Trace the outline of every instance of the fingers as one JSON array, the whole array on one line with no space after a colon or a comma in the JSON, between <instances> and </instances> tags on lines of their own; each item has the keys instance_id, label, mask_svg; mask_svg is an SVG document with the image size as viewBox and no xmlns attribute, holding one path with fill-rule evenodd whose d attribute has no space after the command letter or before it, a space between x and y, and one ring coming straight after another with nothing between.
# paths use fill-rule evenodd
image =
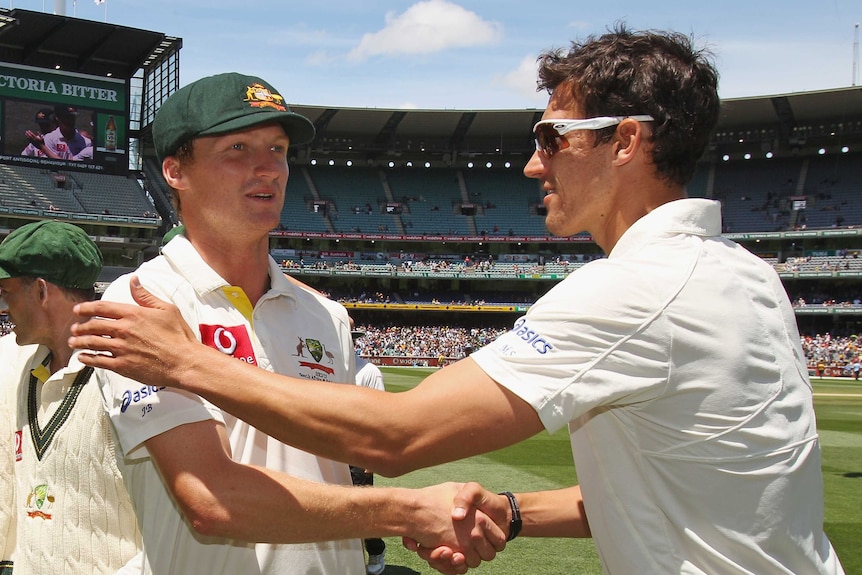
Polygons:
<instances>
[{"instance_id":1,"label":"fingers","mask_svg":"<svg viewBox=\"0 0 862 575\"><path fill-rule=\"evenodd\" d=\"M123 342L116 337L120 334L120 327L117 321L98 318L91 318L85 321L72 324L71 329L72 336L68 340L68 345L73 349L78 349L115 354L120 348Z\"/></svg>"},{"instance_id":2,"label":"fingers","mask_svg":"<svg viewBox=\"0 0 862 575\"><path fill-rule=\"evenodd\" d=\"M455 521L468 517L473 510L479 511L498 527L494 530L489 524L487 527L488 533L494 533L494 542L500 533L505 543L506 535L502 528L508 529L508 512L509 508L508 501L502 496L491 492L474 482L464 484L456 495L453 501L454 507L452 511L452 517ZM495 547L500 551L499 544L495 543Z\"/></svg>"},{"instance_id":3,"label":"fingers","mask_svg":"<svg viewBox=\"0 0 862 575\"><path fill-rule=\"evenodd\" d=\"M96 368L101 368L113 371L115 359L112 355L96 354L85 352L81 352L78 356L78 358L82 364Z\"/></svg>"},{"instance_id":4,"label":"fingers","mask_svg":"<svg viewBox=\"0 0 862 575\"><path fill-rule=\"evenodd\" d=\"M468 482L463 485L461 489L456 495L454 499L453 519L456 519L456 512L462 519L466 514L472 507L481 508L482 504L486 500L486 495L490 493L479 484L475 482Z\"/></svg>"},{"instance_id":5,"label":"fingers","mask_svg":"<svg viewBox=\"0 0 862 575\"><path fill-rule=\"evenodd\" d=\"M436 570L447 575L463 574L467 572L468 568L464 555L454 551L449 547L443 546L433 548L417 547L415 550L420 557Z\"/></svg>"},{"instance_id":6,"label":"fingers","mask_svg":"<svg viewBox=\"0 0 862 575\"><path fill-rule=\"evenodd\" d=\"M131 276L129 284L130 291L134 300L138 305L101 300L79 303L74 308L74 313L79 316L87 318L98 318L117 319L128 318L133 320L138 317L139 307L151 308L165 310L172 308L173 306L157 297L142 286L137 276ZM98 333L93 329L107 327L103 324L84 322L75 325L82 327L78 334L89 333Z\"/></svg>"},{"instance_id":7,"label":"fingers","mask_svg":"<svg viewBox=\"0 0 862 575\"><path fill-rule=\"evenodd\" d=\"M496 552L500 552L505 549L507 542L507 535L494 520L489 517L482 512L477 512L475 524L471 532L471 538L474 543L474 547L481 545L486 545L489 547L482 556L483 560L489 561L495 557Z\"/></svg>"},{"instance_id":8,"label":"fingers","mask_svg":"<svg viewBox=\"0 0 862 575\"><path fill-rule=\"evenodd\" d=\"M171 304L160 299L151 293L145 288L141 284L137 276L132 276L129 283L131 294L135 302L141 305L139 306L160 309L165 309L169 308Z\"/></svg>"},{"instance_id":9,"label":"fingers","mask_svg":"<svg viewBox=\"0 0 862 575\"><path fill-rule=\"evenodd\" d=\"M481 508L482 504L485 500L486 496L489 492L476 482L468 482L463 485L461 489L454 498L454 507L452 513L453 520L461 520L465 518L471 508Z\"/></svg>"},{"instance_id":10,"label":"fingers","mask_svg":"<svg viewBox=\"0 0 862 575\"><path fill-rule=\"evenodd\" d=\"M133 314L133 310L139 306L103 300L94 301L84 302L75 305L73 309L74 313L80 317L89 318L97 317L111 319L117 319L129 316Z\"/></svg>"}]
</instances>

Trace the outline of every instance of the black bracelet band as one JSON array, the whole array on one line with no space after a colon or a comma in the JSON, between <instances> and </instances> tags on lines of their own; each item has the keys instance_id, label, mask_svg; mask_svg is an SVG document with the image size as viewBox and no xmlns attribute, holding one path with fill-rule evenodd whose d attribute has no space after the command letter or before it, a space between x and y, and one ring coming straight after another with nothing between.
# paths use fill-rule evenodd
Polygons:
<instances>
[{"instance_id":1,"label":"black bracelet band","mask_svg":"<svg viewBox=\"0 0 862 575\"><path fill-rule=\"evenodd\" d=\"M520 509L517 501L514 495L509 491L505 491L498 494L506 496L509 501L512 515L509 527L509 533L507 539L509 541L515 539L520 532L522 527L522 522Z\"/></svg>"}]
</instances>

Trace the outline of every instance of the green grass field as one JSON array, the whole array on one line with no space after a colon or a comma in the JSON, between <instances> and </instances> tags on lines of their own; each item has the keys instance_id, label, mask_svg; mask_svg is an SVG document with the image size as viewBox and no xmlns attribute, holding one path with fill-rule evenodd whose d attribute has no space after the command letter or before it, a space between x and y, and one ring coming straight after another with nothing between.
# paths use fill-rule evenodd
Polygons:
<instances>
[{"instance_id":1,"label":"green grass field","mask_svg":"<svg viewBox=\"0 0 862 575\"><path fill-rule=\"evenodd\" d=\"M847 573L862 573L862 550L857 542L862 530L862 382L814 378L816 408L822 444L826 510L825 527ZM553 435L543 433L518 445L492 453L418 471L396 478L375 477L375 484L417 487L448 481L478 481L489 489L519 491L549 489L568 486L576 481L567 431L563 430ZM592 540L518 538L493 561L469 572L499 575L558 575L562 574L597 575L602 573ZM403 548L399 538L387 539L387 575L423 575L437 573L416 556ZM411 388L434 370L413 368L383 368L387 391L397 392Z\"/></svg>"}]
</instances>

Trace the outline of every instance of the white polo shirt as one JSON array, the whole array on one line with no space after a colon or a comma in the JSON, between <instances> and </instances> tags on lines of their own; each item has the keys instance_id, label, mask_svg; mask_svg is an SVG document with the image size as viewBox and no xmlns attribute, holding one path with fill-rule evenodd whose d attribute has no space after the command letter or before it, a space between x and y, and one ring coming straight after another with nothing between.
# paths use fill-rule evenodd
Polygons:
<instances>
[{"instance_id":1,"label":"white polo shirt","mask_svg":"<svg viewBox=\"0 0 862 575\"><path fill-rule=\"evenodd\" d=\"M348 466L294 449L277 441L193 394L171 389L149 387L106 371L96 370L107 408L130 466L126 479L141 522L145 549L155 574L228 573L364 575L365 567L360 539L311 544L257 545L200 536L188 527L159 477L143 443L150 438L183 424L211 419L225 423L233 458L241 463L259 465L306 479L330 484L352 485ZM204 344L270 371L308 379L354 384L355 362L346 310L339 304L297 286L286 279L270 257L271 288L253 307L241 289L230 286L203 261L185 237L178 236L163 248L162 255L144 264L135 272L144 287L158 297L173 302ZM104 299L130 302L128 275L117 279L104 294Z\"/></svg>"},{"instance_id":2,"label":"white polo shirt","mask_svg":"<svg viewBox=\"0 0 862 575\"><path fill-rule=\"evenodd\" d=\"M621 238L607 259L594 261L578 269L539 300L511 331L471 356L491 378L533 405L549 432L568 424L577 472L592 533L606 571L613 574L658 573L843 573L842 568L823 530L823 488L811 390L793 311L776 273L767 263L720 235L720 204L711 200L685 199L667 203L638 220Z\"/></svg>"},{"instance_id":3,"label":"white polo shirt","mask_svg":"<svg viewBox=\"0 0 862 575\"><path fill-rule=\"evenodd\" d=\"M16 541L16 516L14 468L17 455L21 450L23 438L16 427L17 413L17 393L20 372L18 366L19 358L35 350L35 346L18 347L14 331L0 337L0 485L5 486L0 491L0 573L5 566L10 568Z\"/></svg>"}]
</instances>

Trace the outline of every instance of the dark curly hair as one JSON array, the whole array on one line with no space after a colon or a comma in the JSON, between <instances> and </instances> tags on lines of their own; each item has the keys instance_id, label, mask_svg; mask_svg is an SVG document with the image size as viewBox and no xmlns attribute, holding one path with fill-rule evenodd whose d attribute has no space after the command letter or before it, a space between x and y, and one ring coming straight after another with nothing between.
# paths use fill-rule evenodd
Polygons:
<instances>
[{"instance_id":1,"label":"dark curly hair","mask_svg":"<svg viewBox=\"0 0 862 575\"><path fill-rule=\"evenodd\" d=\"M696 49L692 38L679 33L651 31L631 32L622 24L618 24L600 37L591 36L582 42L573 42L569 50L557 49L548 51L539 56L538 90L546 89L551 94L558 88L571 89L573 98L582 106L587 117L650 114L655 120L650 140L653 145L652 161L660 178L684 186L690 181L718 119L720 102L717 91L718 74L711 61L711 54L704 49ZM612 139L615 128L611 127L596 132L596 146Z\"/></svg>"}]
</instances>

